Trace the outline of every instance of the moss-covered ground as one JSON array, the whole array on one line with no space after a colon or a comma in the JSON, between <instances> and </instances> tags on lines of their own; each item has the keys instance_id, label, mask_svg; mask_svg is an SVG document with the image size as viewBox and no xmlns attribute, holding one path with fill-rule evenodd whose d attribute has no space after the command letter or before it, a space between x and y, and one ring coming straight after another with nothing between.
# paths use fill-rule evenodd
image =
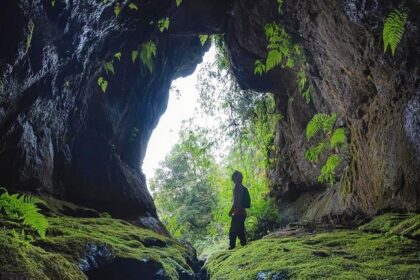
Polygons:
<instances>
[{"instance_id":1,"label":"moss-covered ground","mask_svg":"<svg viewBox=\"0 0 420 280\"><path fill-rule=\"evenodd\" d=\"M149 230L137 227L123 221L106 217L88 218L56 217L49 217L49 226L46 239L38 239L30 243L12 237L10 229L11 225L2 220L3 228L0 232L0 272L5 279L17 276L22 277L18 279L88 279L79 268L81 259L85 256L88 244L106 247L113 257L126 258L138 260L150 259L162 265L169 279L178 279L178 271L185 271L192 274L192 270L185 260L192 255L191 251L176 241Z\"/></svg>"},{"instance_id":2,"label":"moss-covered ground","mask_svg":"<svg viewBox=\"0 0 420 280\"><path fill-rule=\"evenodd\" d=\"M249 279L384 279L420 279L420 242L406 236L418 235L419 221L419 215L407 215L396 221L395 215L388 214L387 216L382 216L357 230L336 230L314 234L282 235L267 237L231 251L225 251L214 255L206 262L206 267L210 274L212 279L222 280Z\"/></svg>"}]
</instances>

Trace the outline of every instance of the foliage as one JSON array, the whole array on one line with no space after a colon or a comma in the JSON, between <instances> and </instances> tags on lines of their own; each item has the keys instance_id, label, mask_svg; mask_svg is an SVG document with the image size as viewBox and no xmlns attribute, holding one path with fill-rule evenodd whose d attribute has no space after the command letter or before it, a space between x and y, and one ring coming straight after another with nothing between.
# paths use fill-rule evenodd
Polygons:
<instances>
[{"instance_id":1,"label":"foliage","mask_svg":"<svg viewBox=\"0 0 420 280\"><path fill-rule=\"evenodd\" d=\"M48 227L48 222L44 215L39 212L40 210L36 205L44 202L34 197L21 194L16 194L10 195L5 188L0 188L3 192L0 196L0 213L3 213L7 219L20 222L24 226L28 226L32 230L36 231L41 237L41 238L45 238L45 234ZM24 231L21 235L25 236Z\"/></svg>"},{"instance_id":2,"label":"foliage","mask_svg":"<svg viewBox=\"0 0 420 280\"><path fill-rule=\"evenodd\" d=\"M209 35L207 34L200 34L199 37L200 42L203 47L204 45L208 39L209 37Z\"/></svg>"},{"instance_id":3,"label":"foliage","mask_svg":"<svg viewBox=\"0 0 420 280\"><path fill-rule=\"evenodd\" d=\"M388 16L385 21L383 32L384 52L386 52L389 46L393 55L395 55L395 51L397 46L401 40L404 33L405 25L406 24L408 15L404 12L399 10L393 10Z\"/></svg>"},{"instance_id":4,"label":"foliage","mask_svg":"<svg viewBox=\"0 0 420 280\"><path fill-rule=\"evenodd\" d=\"M106 62L104 66L106 72L108 75L108 72L110 72L114 75L115 75L115 71L114 66L112 61L108 62Z\"/></svg>"},{"instance_id":5,"label":"foliage","mask_svg":"<svg viewBox=\"0 0 420 280\"><path fill-rule=\"evenodd\" d=\"M420 267L418 267L420 246L418 242L399 236L366 233L356 230L336 230L334 231L292 235L288 233L276 237L275 235L252 242L247 246L215 254L206 262L205 267L210 275L210 279L225 280L276 279L399 279L420 279Z\"/></svg>"},{"instance_id":6,"label":"foliage","mask_svg":"<svg viewBox=\"0 0 420 280\"><path fill-rule=\"evenodd\" d=\"M333 128L336 122L336 114L334 113L330 115L322 113L318 113L307 123L306 134L307 140L309 141L316 135L321 132L323 132L324 136L320 142L314 146L310 147L305 153L305 158L311 162L317 162L322 154L326 151L330 151L347 144L347 130L344 128L338 128L333 131ZM330 155L321 169L320 175L318 177L318 182L326 182L332 184L335 182L335 171L341 162L341 159L336 152Z\"/></svg>"},{"instance_id":7,"label":"foliage","mask_svg":"<svg viewBox=\"0 0 420 280\"><path fill-rule=\"evenodd\" d=\"M340 157L336 154L330 155L326 162L323 166L319 175L318 180L320 182L327 182L331 184L334 184L335 180L335 170L341 162L341 161Z\"/></svg>"},{"instance_id":8,"label":"foliage","mask_svg":"<svg viewBox=\"0 0 420 280\"><path fill-rule=\"evenodd\" d=\"M176 0L176 6L179 7L182 2L182 0Z\"/></svg>"},{"instance_id":9,"label":"foliage","mask_svg":"<svg viewBox=\"0 0 420 280\"><path fill-rule=\"evenodd\" d=\"M153 69L153 58L155 57L156 53L157 50L156 45L153 41L149 41L145 43L140 47L140 51L139 55L140 59L145 66L149 69L150 73L152 73Z\"/></svg>"},{"instance_id":10,"label":"foliage","mask_svg":"<svg viewBox=\"0 0 420 280\"><path fill-rule=\"evenodd\" d=\"M210 150L212 143L208 141L203 133L189 131L181 133L179 142L172 149L170 153L161 164L160 168L156 170L156 175L150 182L150 187L152 191L162 219L166 224L169 231L176 237L180 237L193 243L204 238L212 219L212 210L215 206L216 194L216 180L218 172L214 159L211 155Z\"/></svg>"},{"instance_id":11,"label":"foliage","mask_svg":"<svg viewBox=\"0 0 420 280\"><path fill-rule=\"evenodd\" d=\"M33 19L30 19L28 25L28 33L26 42L26 46L25 53L27 53L31 45L33 36L34 28L35 26L32 20Z\"/></svg>"},{"instance_id":12,"label":"foliage","mask_svg":"<svg viewBox=\"0 0 420 280\"><path fill-rule=\"evenodd\" d=\"M108 84L108 81L106 80L101 76L99 76L97 81L98 85L104 93L106 92Z\"/></svg>"},{"instance_id":13,"label":"foliage","mask_svg":"<svg viewBox=\"0 0 420 280\"><path fill-rule=\"evenodd\" d=\"M333 133L331 137L330 144L331 142L331 148L334 148L347 142L347 130L343 128L337 128Z\"/></svg>"},{"instance_id":14,"label":"foliage","mask_svg":"<svg viewBox=\"0 0 420 280\"><path fill-rule=\"evenodd\" d=\"M138 7L135 3L131 2L130 2L128 6L131 10L138 10Z\"/></svg>"},{"instance_id":15,"label":"foliage","mask_svg":"<svg viewBox=\"0 0 420 280\"><path fill-rule=\"evenodd\" d=\"M297 74L297 80L299 92L300 92L306 103L309 103L313 89L306 77L306 59L303 53L302 47L300 45L292 43L292 39L285 29L276 23L273 22L265 25L264 30L266 38L268 41L267 49L268 53L264 63L262 60L258 59L255 62L254 74L262 75L278 66L285 68L293 68L297 66L299 67ZM279 13L281 13L282 0L278 1L279 7Z\"/></svg>"},{"instance_id":16,"label":"foliage","mask_svg":"<svg viewBox=\"0 0 420 280\"><path fill-rule=\"evenodd\" d=\"M282 14L282 10L283 0L275 0L277 1L278 9L278 13L281 14Z\"/></svg>"},{"instance_id":17,"label":"foliage","mask_svg":"<svg viewBox=\"0 0 420 280\"><path fill-rule=\"evenodd\" d=\"M114 57L120 61L121 59L122 53L120 52L118 52L114 54Z\"/></svg>"},{"instance_id":18,"label":"foliage","mask_svg":"<svg viewBox=\"0 0 420 280\"><path fill-rule=\"evenodd\" d=\"M313 117L309 122L307 125L306 132L306 136L308 141L319 132L322 131L327 134L330 133L336 121L336 114L334 113L330 115L329 115L322 113L318 113L313 116Z\"/></svg>"},{"instance_id":19,"label":"foliage","mask_svg":"<svg viewBox=\"0 0 420 280\"><path fill-rule=\"evenodd\" d=\"M163 30L167 30L169 29L170 21L168 17L164 18L163 18L158 21L157 24L160 31L161 32L165 31Z\"/></svg>"},{"instance_id":20,"label":"foliage","mask_svg":"<svg viewBox=\"0 0 420 280\"><path fill-rule=\"evenodd\" d=\"M135 62L138 57L139 53L139 51L137 50L133 50L131 53L131 58L133 63Z\"/></svg>"},{"instance_id":21,"label":"foliage","mask_svg":"<svg viewBox=\"0 0 420 280\"><path fill-rule=\"evenodd\" d=\"M308 161L313 162L317 161L320 155L328 148L329 144L329 142L327 141L322 141L315 146L308 149L305 153L305 157Z\"/></svg>"},{"instance_id":22,"label":"foliage","mask_svg":"<svg viewBox=\"0 0 420 280\"><path fill-rule=\"evenodd\" d=\"M114 13L116 17L118 17L122 10L122 8L121 4L117 2L115 5L114 9Z\"/></svg>"},{"instance_id":23,"label":"foliage","mask_svg":"<svg viewBox=\"0 0 420 280\"><path fill-rule=\"evenodd\" d=\"M150 182L160 214L168 229L174 236L185 238L194 244L198 252L208 254L208 247L220 248L221 240L226 240L231 218L228 214L232 203L233 184L231 178L232 170L240 170L244 176L244 184L250 192L252 206L248 211L248 217L246 221L247 230L255 237L271 229L267 226L279 217L270 211L271 201L267 199L268 186L267 171L271 164L269 157L274 148L273 143L274 130L281 116L277 113L273 97L269 94L241 90L231 72L224 42L220 36L212 36L213 43L217 50L214 60L200 66L197 86L200 96L199 100L203 116L198 116L186 122L179 141L156 172L154 177ZM196 120L202 117L211 118L217 125L203 128ZM264 228L260 222L264 218Z\"/></svg>"}]
</instances>

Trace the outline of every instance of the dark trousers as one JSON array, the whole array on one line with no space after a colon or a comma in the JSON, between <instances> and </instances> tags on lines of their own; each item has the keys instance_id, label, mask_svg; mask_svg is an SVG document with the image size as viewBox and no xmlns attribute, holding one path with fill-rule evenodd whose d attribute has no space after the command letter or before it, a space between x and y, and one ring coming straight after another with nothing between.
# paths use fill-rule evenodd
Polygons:
<instances>
[{"instance_id":1,"label":"dark trousers","mask_svg":"<svg viewBox=\"0 0 420 280\"><path fill-rule=\"evenodd\" d=\"M247 243L245 230L245 226L244 221L245 223L246 216L232 216L231 224L229 232L229 248L235 248L236 244L236 238L238 237L242 246L246 245Z\"/></svg>"}]
</instances>

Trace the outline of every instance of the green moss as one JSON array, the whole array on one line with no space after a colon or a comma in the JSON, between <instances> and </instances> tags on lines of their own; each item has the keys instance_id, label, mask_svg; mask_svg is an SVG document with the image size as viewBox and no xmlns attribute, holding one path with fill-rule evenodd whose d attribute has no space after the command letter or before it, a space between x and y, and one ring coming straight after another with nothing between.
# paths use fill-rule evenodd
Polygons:
<instances>
[{"instance_id":1,"label":"green moss","mask_svg":"<svg viewBox=\"0 0 420 280\"><path fill-rule=\"evenodd\" d=\"M376 218L369 223L359 227L360 230L368 232L383 233L394 234L399 235L418 240L420 240L420 214L405 214L391 213L387 213Z\"/></svg>"},{"instance_id":2,"label":"green moss","mask_svg":"<svg viewBox=\"0 0 420 280\"><path fill-rule=\"evenodd\" d=\"M276 275L281 276L285 279L318 279L322 278L335 279L420 279L420 247L418 242L406 238L397 236L367 233L356 231L336 231L314 235L269 238L256 241L247 246L231 251L226 251L212 256L206 264L212 279L220 280L254 279L260 274L260 279L270 279Z\"/></svg>"},{"instance_id":3,"label":"green moss","mask_svg":"<svg viewBox=\"0 0 420 280\"><path fill-rule=\"evenodd\" d=\"M178 279L178 271L183 270L192 273L192 269L186 262L186 258L193 254L180 243L149 230L137 227L123 221L104 217L98 218L85 218L53 217L48 219L50 225L45 239L38 239L33 243L26 246L10 236L10 230L6 229L1 232L0 239L0 272L14 273L25 276L30 279L87 279L79 269L78 264L85 253L87 244L105 245L111 251L113 256L141 260L146 258L161 263L170 279Z\"/></svg>"}]
</instances>

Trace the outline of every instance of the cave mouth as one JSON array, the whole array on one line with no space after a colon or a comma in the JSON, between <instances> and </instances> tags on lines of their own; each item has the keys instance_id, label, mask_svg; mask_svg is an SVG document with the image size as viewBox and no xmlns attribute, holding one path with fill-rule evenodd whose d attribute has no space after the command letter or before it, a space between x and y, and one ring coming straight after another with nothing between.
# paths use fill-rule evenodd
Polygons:
<instances>
[{"instance_id":1,"label":"cave mouth","mask_svg":"<svg viewBox=\"0 0 420 280\"><path fill-rule=\"evenodd\" d=\"M154 178L154 171L170 152L171 148L178 142L180 131L185 128L187 122L192 121L205 127L215 126L215 124L211 117L202 113L200 106L200 95L197 88L197 83L199 83L199 75L206 71L206 67L216 62L217 50L213 43L209 50L203 56L203 61L198 64L194 72L190 75L178 78L172 82L169 92L169 97L167 107L165 111L160 118L157 126L155 127L149 140L142 166L142 171L148 180Z\"/></svg>"},{"instance_id":2,"label":"cave mouth","mask_svg":"<svg viewBox=\"0 0 420 280\"><path fill-rule=\"evenodd\" d=\"M239 170L243 175L243 183L249 190L253 205L246 220L246 225L251 239L256 239L278 227L279 215L275 209L270 212L270 218L266 215L273 206L267 197L269 191L268 174L270 149L276 132L275 128L280 118L274 98L272 94L241 89L231 68L224 40L213 39L210 49L204 54L202 63L198 64L192 75L174 80L170 90L167 108L160 119L150 138L143 163L142 169L148 181L148 188L153 198L159 218L173 237L188 241L196 248L199 257L203 259L216 251L227 248L227 233L231 218L227 215L232 204L232 183L231 176L234 170ZM260 225L259 221L264 221L264 225Z\"/></svg>"}]
</instances>

